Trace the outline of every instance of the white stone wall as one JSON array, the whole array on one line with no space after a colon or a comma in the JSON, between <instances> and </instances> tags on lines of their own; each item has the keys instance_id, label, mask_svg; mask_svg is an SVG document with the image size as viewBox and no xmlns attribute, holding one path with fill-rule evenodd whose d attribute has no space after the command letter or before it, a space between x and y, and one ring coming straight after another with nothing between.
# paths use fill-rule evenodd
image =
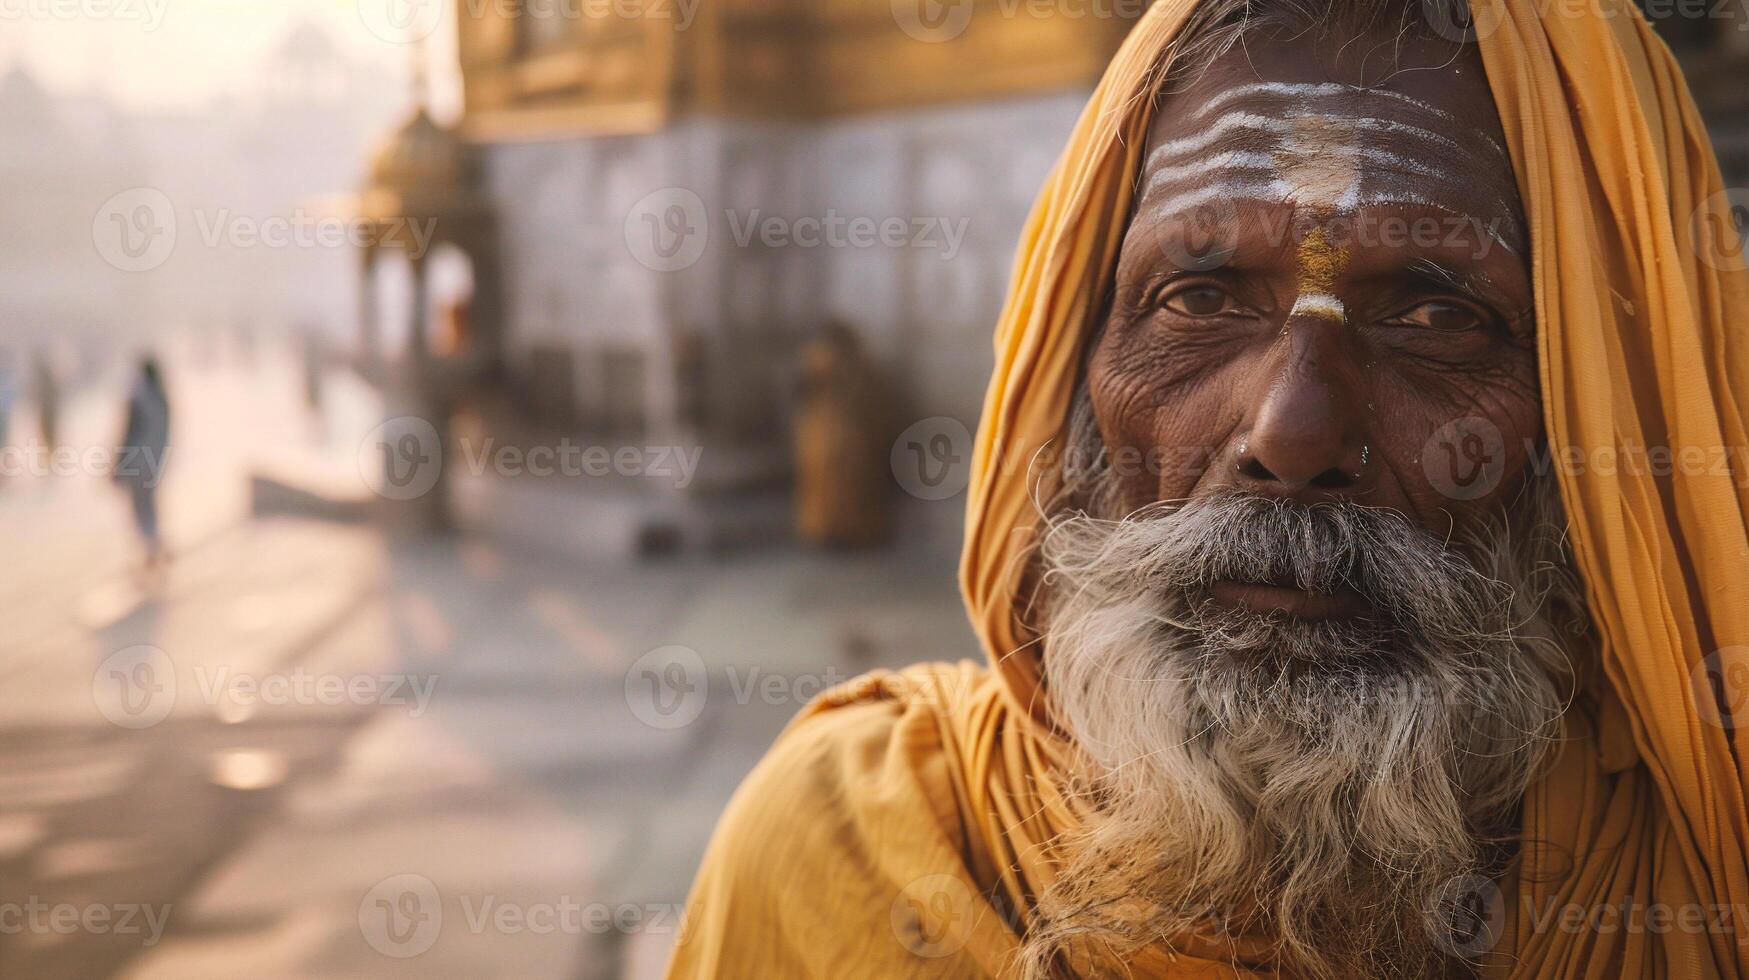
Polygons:
<instances>
[{"instance_id":1,"label":"white stone wall","mask_svg":"<svg viewBox=\"0 0 1749 980\"><path fill-rule=\"evenodd\" d=\"M652 135L501 144L486 149L486 185L501 219L512 364L534 344L630 344L646 349L651 419L660 430L675 399L668 362L670 333L684 328L702 333L711 349L713 421L736 431L757 430L763 417L780 423L795 343L831 317L855 327L898 388L903 423L944 414L975 427L991 362L991 336L1027 212L1085 102L1086 91L1066 91L1045 96L808 122L690 119ZM760 222L776 217L791 239L802 230L798 218L825 222L835 216L844 228L853 220L928 222L926 239L894 247L837 241L772 247L760 239ZM705 230L702 252L678 271L661 269L639 239L658 233L676 204L689 208L687 230ZM932 512L957 527L957 507L936 507ZM964 236L950 255L949 225Z\"/></svg>"},{"instance_id":2,"label":"white stone wall","mask_svg":"<svg viewBox=\"0 0 1749 980\"><path fill-rule=\"evenodd\" d=\"M1045 97L862 116L805 124L692 119L654 135L501 144L487 150L487 186L502 220L512 350L552 341L659 343L670 323L691 325L710 334L757 337L802 331L832 315L861 329L872 350L909 385L918 410L938 410L974 420L989 362L989 330L1000 307L1018 235L1035 194L1083 104L1085 92L1068 92ZM965 242L951 259L941 247L766 246L758 238L741 245L734 232L761 218L824 218L834 213L842 217L964 223ZM680 271L653 271L627 245L626 217L641 199L665 188L690 189L706 207L709 242L700 261Z\"/></svg>"}]
</instances>

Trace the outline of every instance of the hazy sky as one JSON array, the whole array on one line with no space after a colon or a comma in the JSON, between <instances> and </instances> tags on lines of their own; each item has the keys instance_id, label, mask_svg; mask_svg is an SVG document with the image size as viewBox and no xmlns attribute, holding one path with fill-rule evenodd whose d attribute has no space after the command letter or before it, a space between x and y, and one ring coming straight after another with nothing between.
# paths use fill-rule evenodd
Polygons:
<instances>
[{"instance_id":1,"label":"hazy sky","mask_svg":"<svg viewBox=\"0 0 1749 980\"><path fill-rule=\"evenodd\" d=\"M387 4L435 2L439 0L0 0L0 71L20 63L46 86L62 92L98 92L130 107L181 110L201 107L215 95L228 92L243 101L252 98L258 87L258 62L299 22L313 22L358 59L382 65L404 78L410 72L411 48L404 42L384 39L381 34L395 35L383 9ZM447 14L426 43L439 108L450 109L455 99L453 19Z\"/></svg>"}]
</instances>

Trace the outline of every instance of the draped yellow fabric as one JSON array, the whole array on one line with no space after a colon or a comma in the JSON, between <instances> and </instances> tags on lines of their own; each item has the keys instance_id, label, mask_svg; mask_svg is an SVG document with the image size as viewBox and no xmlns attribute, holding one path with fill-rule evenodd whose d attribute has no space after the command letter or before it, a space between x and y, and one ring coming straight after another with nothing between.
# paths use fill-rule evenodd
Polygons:
<instances>
[{"instance_id":1,"label":"draped yellow fabric","mask_svg":"<svg viewBox=\"0 0 1749 980\"><path fill-rule=\"evenodd\" d=\"M1567 744L1524 802L1522 859L1488 908L1499 935L1482 961L1491 977L1749 977L1749 823L1744 759L1749 740L1749 556L1749 440L1742 406L1749 404L1749 281L1713 153L1675 62L1628 0L1476 0L1476 33L1530 220L1547 432L1600 640L1601 676L1569 718ZM1068 749L1040 707L1038 662L1015 627L1015 584L1035 523L1028 463L1059 435L1098 293L1110 279L1138 168L1153 88L1193 0L1161 0L1142 18L1104 76L1029 219L995 340L996 362L977 443L961 581L990 665L933 665L868 676L824 696L798 718L733 800L699 873L672 977L823 977L1000 976L1010 972L1032 900L1053 878L1057 838L1077 825L1076 803L1059 788ZM1182 936L1130 964L1135 976L1269 976L1265 950ZM1646 447L1668 447L1674 459L1636 465Z\"/></svg>"}]
</instances>

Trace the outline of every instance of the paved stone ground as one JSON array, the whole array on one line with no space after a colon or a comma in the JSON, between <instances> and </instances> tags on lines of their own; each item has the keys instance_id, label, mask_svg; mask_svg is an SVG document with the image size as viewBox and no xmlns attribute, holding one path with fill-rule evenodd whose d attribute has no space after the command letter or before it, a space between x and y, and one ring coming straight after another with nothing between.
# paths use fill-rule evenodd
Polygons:
<instances>
[{"instance_id":1,"label":"paved stone ground","mask_svg":"<svg viewBox=\"0 0 1749 980\"><path fill-rule=\"evenodd\" d=\"M180 474L165 494L181 556L166 581L144 590L130 578L122 504L104 488L71 480L0 487L0 529L29 556L0 570L0 932L0 976L170 978L458 977L579 978L659 975L696 862L723 802L783 724L819 688L874 666L972 655L948 560L904 552L842 559L778 549L726 560L628 564L531 554L479 536L396 543L367 528L290 518L248 519L216 452L199 481ZM238 395L214 383L213 405Z\"/></svg>"}]
</instances>

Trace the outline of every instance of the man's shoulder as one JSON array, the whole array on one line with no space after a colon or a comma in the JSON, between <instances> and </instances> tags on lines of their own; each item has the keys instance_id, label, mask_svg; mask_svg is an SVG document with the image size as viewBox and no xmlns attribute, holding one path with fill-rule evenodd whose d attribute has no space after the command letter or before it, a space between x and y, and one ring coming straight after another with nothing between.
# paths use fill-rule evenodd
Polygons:
<instances>
[{"instance_id":1,"label":"man's shoulder","mask_svg":"<svg viewBox=\"0 0 1749 980\"><path fill-rule=\"evenodd\" d=\"M944 764L962 748L956 724L957 708L973 697L989 675L981 666L966 664L923 664L900 671L876 671L826 692L803 711L787 728L741 786L725 814L719 837L739 830L766 831L781 826L825 847L844 848L850 839L840 832L847 823L861 831L913 822L939 823L950 815L937 805L957 796L949 782L952 766Z\"/></svg>"},{"instance_id":2,"label":"man's shoulder","mask_svg":"<svg viewBox=\"0 0 1749 980\"><path fill-rule=\"evenodd\" d=\"M738 789L717 826L688 903L690 939L676 965L696 955L720 964L723 956L761 961L777 975L829 950L821 935L857 935L859 927L889 934L892 902L906 883L927 874L954 874L964 868L967 839L958 804L964 793L955 783L957 745L951 720L960 698L971 694L983 671L969 665L935 665L867 675L822 695L792 723Z\"/></svg>"}]
</instances>

